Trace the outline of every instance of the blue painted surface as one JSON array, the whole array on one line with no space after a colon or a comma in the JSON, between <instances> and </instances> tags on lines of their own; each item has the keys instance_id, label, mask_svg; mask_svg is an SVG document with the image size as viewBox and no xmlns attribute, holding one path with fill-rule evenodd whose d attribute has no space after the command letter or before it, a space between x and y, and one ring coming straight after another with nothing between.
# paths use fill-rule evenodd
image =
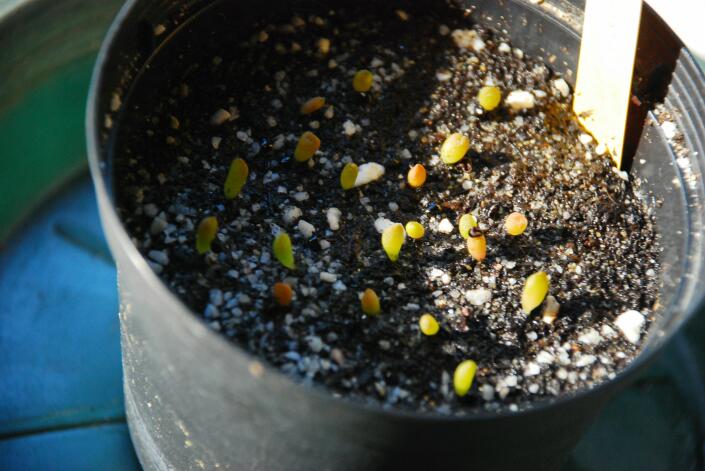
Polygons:
<instances>
[{"instance_id":1,"label":"blue painted surface","mask_svg":"<svg viewBox=\"0 0 705 471\"><path fill-rule=\"evenodd\" d=\"M55 470L60 471L135 471L140 469L134 454L130 452L131 446L125 424L110 424L100 426L62 431L0 441L0 470L43 471Z\"/></svg>"},{"instance_id":2,"label":"blue painted surface","mask_svg":"<svg viewBox=\"0 0 705 471\"><path fill-rule=\"evenodd\" d=\"M115 270L104 243L91 186L87 178L83 178L67 191L55 196L32 221L14 235L0 254L0 379L0 470L130 470L139 468L124 421Z\"/></svg>"},{"instance_id":3,"label":"blue painted surface","mask_svg":"<svg viewBox=\"0 0 705 471\"><path fill-rule=\"evenodd\" d=\"M124 416L120 371L119 327L117 313L116 274L112 263L101 252L102 236L91 186L85 178L76 188L53 199L29 225L16 233L0 255L0 376L0 435L95 421L119 419Z\"/></svg>"}]
</instances>

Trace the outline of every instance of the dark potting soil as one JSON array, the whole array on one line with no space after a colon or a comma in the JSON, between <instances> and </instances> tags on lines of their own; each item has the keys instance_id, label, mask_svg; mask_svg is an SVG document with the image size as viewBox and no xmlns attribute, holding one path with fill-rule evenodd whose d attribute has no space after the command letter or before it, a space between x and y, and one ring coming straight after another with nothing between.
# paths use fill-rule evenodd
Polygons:
<instances>
[{"instance_id":1,"label":"dark potting soil","mask_svg":"<svg viewBox=\"0 0 705 471\"><path fill-rule=\"evenodd\" d=\"M591 386L612 377L636 356L654 314L658 289L658 237L639 182L614 169L608 156L581 131L570 111L571 95L566 83L541 61L524 55L497 32L472 24L472 16L451 7L428 16L418 12L355 7L337 11L303 12L271 22L255 22L246 37L223 14L211 12L176 35L142 73L130 95L112 100L117 138L114 157L115 187L119 213L138 247L165 283L212 327L299 381L325 386L334 394L414 410L461 413L477 407L517 409L522 404ZM556 319L544 318L541 306L528 316L519 307L525 278L541 269L550 275L550 293L561 306ZM386 223L419 220L427 230L422 240L407 239L396 264L382 250L379 231ZM457 221L466 211L476 215L487 237L487 258L480 264L470 258ZM346 162L381 164L386 171L380 180L343 192L338 175ZM251 174L239 198L225 200L222 187L232 159L239 156L247 161ZM438 157L440 144L452 132L465 133L472 143L467 156L457 165L445 165ZM452 378L455 367L466 358L475 360L479 367L470 393L461 399L454 394ZM197 254L194 231L202 217L216 215L221 227L208 255ZM287 270L271 255L272 240L281 229L291 234L298 269ZM292 158L299 135L308 129L321 138L320 152L303 165ZM498 85L505 101L495 112L483 112L475 98L481 85ZM515 237L505 234L502 222L511 211L523 212L530 222L525 233ZM382 312L378 317L362 314L359 294L372 287L381 298ZM271 296L272 285L283 280L294 286L295 300L288 308L279 307ZM364 95L353 90L352 77L358 69L368 69L376 75L373 89ZM429 172L426 184L416 191L405 184L408 168L421 162ZM440 333L430 337L419 333L418 318L428 311L441 323ZM325 96L326 106L311 115L301 115L300 104L315 96ZM330 51L321 50L320 38L330 39Z\"/></svg>"}]
</instances>

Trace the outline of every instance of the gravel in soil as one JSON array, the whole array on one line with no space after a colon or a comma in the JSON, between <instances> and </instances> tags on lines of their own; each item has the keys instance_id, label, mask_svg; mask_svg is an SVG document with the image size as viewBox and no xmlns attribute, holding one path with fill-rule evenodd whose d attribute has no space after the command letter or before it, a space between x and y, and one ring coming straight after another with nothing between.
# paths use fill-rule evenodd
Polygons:
<instances>
[{"instance_id":1,"label":"gravel in soil","mask_svg":"<svg viewBox=\"0 0 705 471\"><path fill-rule=\"evenodd\" d=\"M269 23L254 22L251 36L223 26L224 17L214 12L186 27L151 61L128 96L114 99L116 141L114 159L115 189L119 213L138 247L165 283L212 327L299 381L325 387L336 395L412 410L461 413L477 408L514 410L532 401L590 387L613 376L633 359L653 318L658 292L658 240L649 208L638 196L640 183L613 169L609 158L582 132L570 111L571 93L565 81L539 60L524 55L497 32L472 24L472 17L451 6L428 17L417 11L351 9L302 13ZM541 269L550 275L550 294L561 307L555 321L545 322L540 307L528 317L519 306L525 278ZM380 245L380 229L391 222L413 221L422 222L427 234L420 240L406 239L397 263L391 263ZM481 264L470 259L457 222L464 213L474 213L487 239L487 257ZM339 174L346 162L382 164L382 178L346 192L340 188ZM223 184L234 157L245 158L251 174L243 190L234 201L223 198ZM445 165L437 154L445 138L455 131L470 137L469 153L457 165ZM195 249L195 229L202 218L213 215L221 224L211 252L200 256ZM467 358L479 363L474 383L466 397L455 397L452 381L454 367ZM282 229L292 236L297 269L281 267L271 252L273 238ZM297 140L304 131L312 131L321 139L321 150L306 164L292 159ZM492 112L483 112L475 96L485 84L500 87L504 102ZM359 298L365 288L373 288L382 300L380 316L363 315ZM530 221L522 236L508 236L503 229L504 218L516 210ZM290 306L281 308L270 294L274 283L288 281L296 293ZM429 178L419 190L406 186L406 172L416 163L425 165ZM362 68L375 74L369 93L352 90L353 75ZM423 313L433 313L441 329L434 337L421 334L417 322ZM301 115L300 105L317 95L325 98L326 105L310 115Z\"/></svg>"}]
</instances>

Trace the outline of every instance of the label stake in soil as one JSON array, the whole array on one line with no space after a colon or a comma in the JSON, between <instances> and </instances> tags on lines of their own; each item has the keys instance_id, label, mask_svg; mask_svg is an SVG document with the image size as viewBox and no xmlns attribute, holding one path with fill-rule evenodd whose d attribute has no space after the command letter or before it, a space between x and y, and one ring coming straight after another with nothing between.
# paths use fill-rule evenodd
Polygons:
<instances>
[{"instance_id":1,"label":"label stake in soil","mask_svg":"<svg viewBox=\"0 0 705 471\"><path fill-rule=\"evenodd\" d=\"M587 0L586 4L573 108L580 122L595 138L598 142L606 147L618 168L622 165L625 155L625 137L627 133L629 104L632 92L632 83L642 7L642 0L621 0L617 2L608 0Z\"/></svg>"}]
</instances>

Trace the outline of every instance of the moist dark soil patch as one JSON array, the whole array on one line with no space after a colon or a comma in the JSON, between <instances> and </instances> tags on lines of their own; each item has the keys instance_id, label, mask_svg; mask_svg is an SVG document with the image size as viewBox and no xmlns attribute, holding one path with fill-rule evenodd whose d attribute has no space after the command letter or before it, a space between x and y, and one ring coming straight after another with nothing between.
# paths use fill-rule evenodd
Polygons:
<instances>
[{"instance_id":1,"label":"moist dark soil patch","mask_svg":"<svg viewBox=\"0 0 705 471\"><path fill-rule=\"evenodd\" d=\"M135 243L167 285L214 328L299 381L325 386L334 394L408 409L460 414L476 407L514 409L533 400L586 388L613 376L638 354L641 342L629 342L614 321L627 310L638 310L646 319L642 334L651 323L658 290L658 241L648 206L639 195L640 184L615 171L610 162L581 131L570 111L571 97L548 66L514 48L497 32L472 24L472 17L452 7L435 10L432 17L417 11L352 7L343 10L303 12L256 24L244 34L222 12L212 11L176 35L146 68L123 103L115 98L117 137L114 154L115 188L119 212ZM560 304L559 317L551 324L542 321L541 307L529 317L520 310L520 298L525 277L541 269L550 274L550 292ZM386 219L396 222L420 221L427 230L423 240L407 239L397 263L390 262L380 244L379 226ZM489 83L499 86L505 99L511 91L529 92L536 106L515 112L504 104L491 113L482 112L475 98L480 87ZM474 212L487 236L488 255L482 264L471 260L456 224L465 212ZM342 191L339 172L349 162L378 162L387 170L382 178L358 189ZM230 202L223 197L223 183L233 157L246 159L251 176L240 196ZM471 139L470 152L458 165L447 166L438 159L439 146L451 132L462 132ZM467 358L479 364L474 386L465 398L455 397L451 378L456 365ZM221 228L209 254L200 256L195 249L195 226L207 215L217 216ZM284 269L271 254L272 237L280 230L288 231L294 243L297 270ZM295 162L292 155L299 135L309 129L322 139L321 149L308 165ZM361 313L359 294L370 286L382 299L382 315L372 318ZM291 306L281 309L273 300L270 289L279 280L291 283L297 296ZM503 220L512 210L524 213L530 222L523 236L505 235ZM365 95L352 90L352 75L364 67L376 75L375 87ZM405 186L409 166L423 162L428 172L428 182L418 191ZM440 333L430 338L419 333L418 318L428 311L441 323ZM481 38L468 48L457 47L453 32L473 28ZM305 117L299 106L313 96L325 96L328 105ZM332 231L327 218L330 207L341 211L340 228ZM210 119L220 109L230 112L230 119L216 126ZM301 233L299 219L316 228L310 238ZM330 39L330 52L320 52L319 39ZM454 225L452 233L442 233L445 218Z\"/></svg>"}]
</instances>

